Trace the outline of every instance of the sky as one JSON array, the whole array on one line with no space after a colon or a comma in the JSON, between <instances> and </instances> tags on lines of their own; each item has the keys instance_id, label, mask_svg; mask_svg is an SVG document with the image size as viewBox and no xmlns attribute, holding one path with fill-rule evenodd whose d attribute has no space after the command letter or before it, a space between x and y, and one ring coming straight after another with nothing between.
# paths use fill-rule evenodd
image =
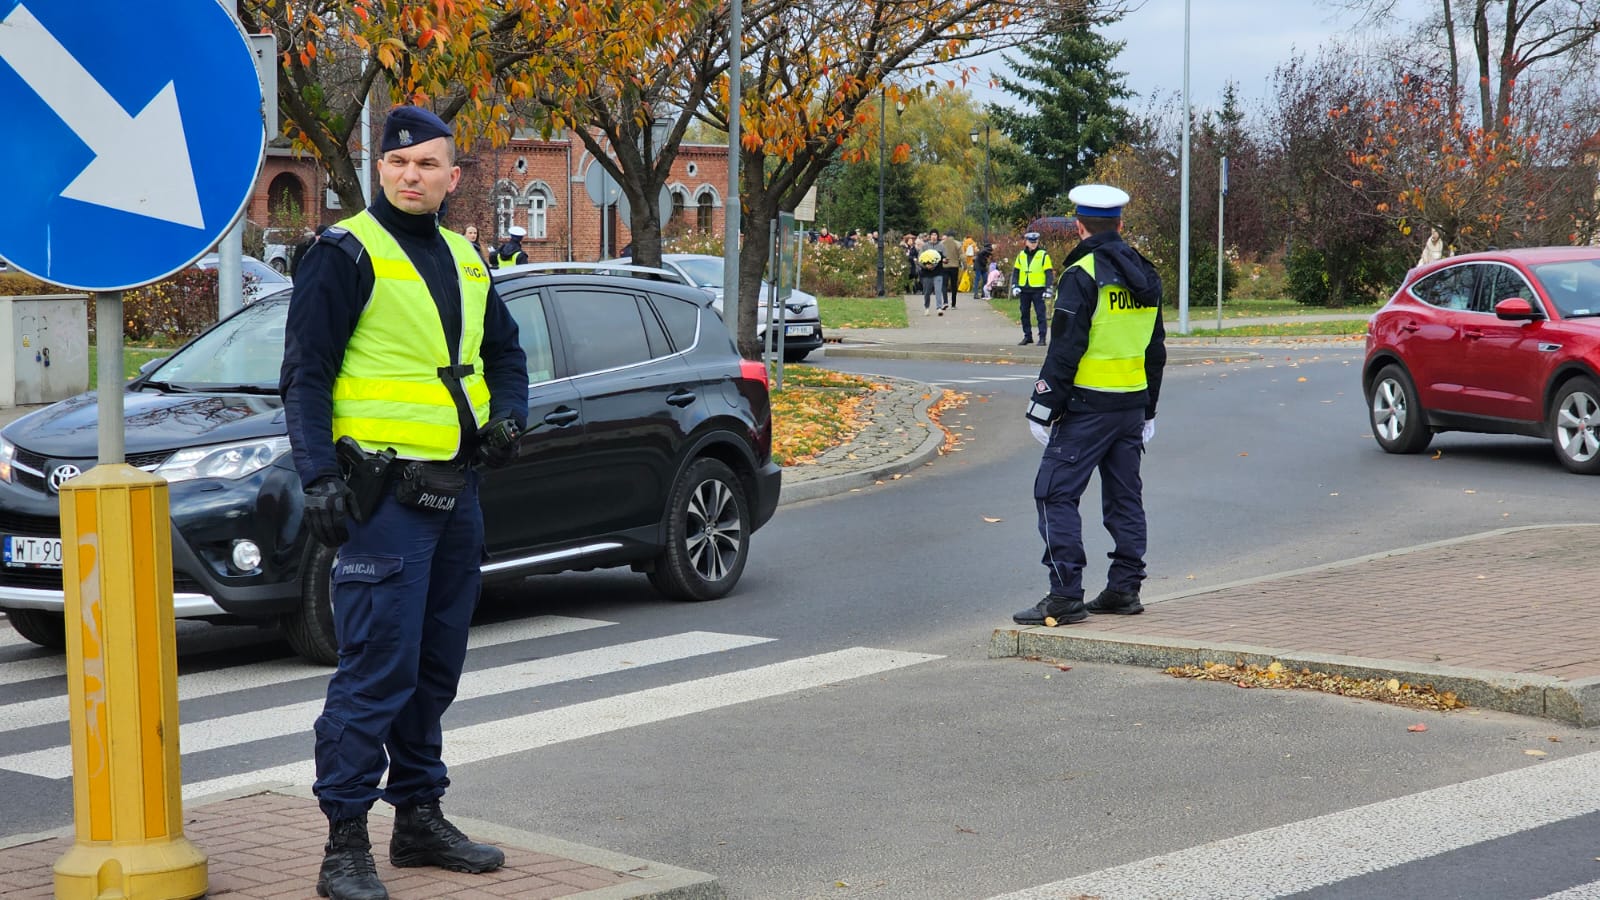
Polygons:
<instances>
[{"instance_id":1,"label":"sky","mask_svg":"<svg viewBox=\"0 0 1600 900\"><path fill-rule=\"evenodd\" d=\"M1196 107L1219 106L1226 81L1235 81L1248 108L1267 96L1272 70L1299 51L1311 56L1334 37L1352 32L1361 18L1332 0L1190 0L1190 93ZM1140 7L1102 32L1107 37L1127 43L1114 65L1127 74L1124 83L1140 97L1126 101L1128 107L1140 112L1153 94L1177 94L1183 87L1184 25L1185 0L1144 0ZM1400 0L1400 15L1419 19L1435 0ZM1003 102L1002 93L976 83L973 94L981 102ZM996 53L979 61L979 67L1010 73ZM1392 30L1403 35L1408 27L1398 23Z\"/></svg>"}]
</instances>

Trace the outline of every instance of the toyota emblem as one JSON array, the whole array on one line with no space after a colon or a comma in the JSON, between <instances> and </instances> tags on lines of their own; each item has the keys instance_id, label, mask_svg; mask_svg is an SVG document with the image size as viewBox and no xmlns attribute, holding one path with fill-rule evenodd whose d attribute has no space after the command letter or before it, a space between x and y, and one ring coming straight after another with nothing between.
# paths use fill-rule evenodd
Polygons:
<instances>
[{"instance_id":1,"label":"toyota emblem","mask_svg":"<svg viewBox=\"0 0 1600 900\"><path fill-rule=\"evenodd\" d=\"M51 471L47 482L52 492L58 493L65 482L82 474L81 469L71 464L62 464Z\"/></svg>"}]
</instances>

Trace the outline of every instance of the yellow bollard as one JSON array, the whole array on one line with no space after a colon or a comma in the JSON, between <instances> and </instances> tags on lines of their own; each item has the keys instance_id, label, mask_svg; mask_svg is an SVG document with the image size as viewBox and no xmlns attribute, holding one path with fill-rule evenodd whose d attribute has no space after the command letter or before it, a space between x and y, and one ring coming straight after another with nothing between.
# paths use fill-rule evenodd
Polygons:
<instances>
[{"instance_id":1,"label":"yellow bollard","mask_svg":"<svg viewBox=\"0 0 1600 900\"><path fill-rule=\"evenodd\" d=\"M165 480L123 464L99 465L60 489L68 676L73 763L75 843L53 866L57 900L181 900L203 896L207 888L207 858L183 836L168 488Z\"/></svg>"}]
</instances>

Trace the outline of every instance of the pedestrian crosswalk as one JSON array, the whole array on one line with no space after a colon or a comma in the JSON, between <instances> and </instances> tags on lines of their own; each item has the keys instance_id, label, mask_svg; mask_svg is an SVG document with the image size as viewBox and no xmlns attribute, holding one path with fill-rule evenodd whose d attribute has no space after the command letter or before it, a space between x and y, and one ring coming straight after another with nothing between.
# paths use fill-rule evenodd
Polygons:
<instances>
[{"instance_id":1,"label":"pedestrian crosswalk","mask_svg":"<svg viewBox=\"0 0 1600 900\"><path fill-rule=\"evenodd\" d=\"M1198 900L1233 898L1276 898L1316 891L1319 897L1396 897L1459 896L1439 887L1436 875L1420 888L1406 877L1409 864L1600 812L1600 797L1591 788L1600 777L1600 752L1593 752L1460 783L1234 837L993 898L997 900L1065 900L1089 896L1107 900ZM1519 893L1542 900L1600 897L1600 882L1585 881L1552 893ZM1593 867L1585 853L1583 872ZM1495 896L1492 890L1470 896Z\"/></svg>"},{"instance_id":2,"label":"pedestrian crosswalk","mask_svg":"<svg viewBox=\"0 0 1600 900\"><path fill-rule=\"evenodd\" d=\"M841 682L939 659L936 655L858 647L788 659L772 637L703 631L688 631L548 654L541 653L541 642L618 623L555 615L483 625L471 631L468 666L459 686L456 709L485 698L506 699L517 692L566 684L604 682L603 696L527 713L532 703L503 702L504 714L488 718L468 715L465 725L445 721L446 763L460 765ZM198 797L263 783L311 784L315 774L311 757L311 727L322 707L320 694L330 670L285 659L182 675L178 681L186 796ZM11 658L0 651L0 684L54 678L61 689L52 695L5 703L0 693L0 776L11 773L59 781L72 777L62 656ZM628 684L633 674L696 659L695 677L644 686ZM229 702L208 704L209 716L188 718L194 700L218 696ZM275 686L294 695L293 703L266 701ZM752 659L738 653L765 646L779 650ZM515 643L517 653L489 652Z\"/></svg>"},{"instance_id":3,"label":"pedestrian crosswalk","mask_svg":"<svg viewBox=\"0 0 1600 900\"><path fill-rule=\"evenodd\" d=\"M1036 374L1025 373L1021 373L996 376L977 376L969 378L947 379L929 382L935 386L976 385L994 383L1002 383L1024 381L1032 382L1037 378Z\"/></svg>"}]
</instances>

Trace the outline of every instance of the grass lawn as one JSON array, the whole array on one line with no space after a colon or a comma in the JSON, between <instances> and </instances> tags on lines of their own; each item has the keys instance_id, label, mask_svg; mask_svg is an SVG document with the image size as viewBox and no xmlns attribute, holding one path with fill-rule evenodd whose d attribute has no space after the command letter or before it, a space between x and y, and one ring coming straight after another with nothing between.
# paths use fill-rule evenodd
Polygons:
<instances>
[{"instance_id":1,"label":"grass lawn","mask_svg":"<svg viewBox=\"0 0 1600 900\"><path fill-rule=\"evenodd\" d=\"M171 354L174 349L168 349L125 346L123 350L124 380L130 379L138 375L139 367L150 360L162 358ZM91 346L88 352L89 379L88 383L91 390L96 389L98 376L97 347Z\"/></svg>"},{"instance_id":2,"label":"grass lawn","mask_svg":"<svg viewBox=\"0 0 1600 900\"><path fill-rule=\"evenodd\" d=\"M1225 299L1223 306L1223 319L1257 317L1347 313L1368 313L1376 311L1381 304L1375 303L1369 305L1334 308L1307 306L1290 299ZM1214 294L1208 299L1193 298L1190 309L1191 320L1208 314L1215 321L1216 308ZM1164 314L1169 321L1176 321L1176 307L1165 309Z\"/></svg>"},{"instance_id":3,"label":"grass lawn","mask_svg":"<svg viewBox=\"0 0 1600 900\"><path fill-rule=\"evenodd\" d=\"M803 365L786 365L784 369L784 389L771 394L773 418L773 459L786 466L805 461L847 439L864 425L857 412L861 400L875 389L870 379Z\"/></svg>"},{"instance_id":4,"label":"grass lawn","mask_svg":"<svg viewBox=\"0 0 1600 900\"><path fill-rule=\"evenodd\" d=\"M1189 337L1264 337L1287 336L1358 336L1366 334L1367 323L1365 319L1226 327L1226 315L1223 329L1219 332L1214 328L1194 328L1195 320L1192 316ZM1169 327L1168 337L1177 336Z\"/></svg>"},{"instance_id":5,"label":"grass lawn","mask_svg":"<svg viewBox=\"0 0 1600 900\"><path fill-rule=\"evenodd\" d=\"M820 317L825 330L848 328L903 328L908 326L905 302L898 294L882 298L871 297L819 298Z\"/></svg>"},{"instance_id":6,"label":"grass lawn","mask_svg":"<svg viewBox=\"0 0 1600 900\"><path fill-rule=\"evenodd\" d=\"M1366 328L1366 319L1319 323L1305 322L1280 325L1226 327L1227 319L1234 318L1310 315L1337 313L1366 314L1376 311L1378 305L1332 309L1306 306L1290 300L1231 300L1224 303L1222 336L1273 336L1363 334ZM1216 329L1199 327L1216 322L1214 300L1211 305L1190 306L1191 336L1218 336ZM1011 322L1020 324L1019 302L1016 298L1005 296L989 300L990 305ZM1170 335L1177 320L1177 309L1168 307L1163 309L1163 317Z\"/></svg>"}]
</instances>

